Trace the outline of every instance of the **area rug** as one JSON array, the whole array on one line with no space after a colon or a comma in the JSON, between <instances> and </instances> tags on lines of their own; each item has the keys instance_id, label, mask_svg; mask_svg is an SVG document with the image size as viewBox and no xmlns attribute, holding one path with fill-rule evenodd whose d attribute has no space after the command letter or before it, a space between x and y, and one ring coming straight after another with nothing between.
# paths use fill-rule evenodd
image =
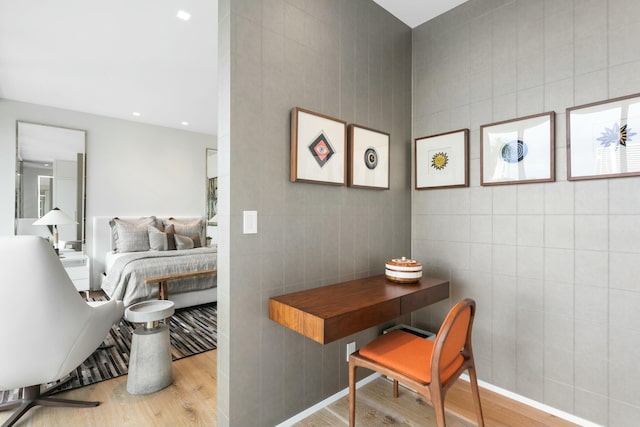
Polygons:
<instances>
[{"instance_id":1,"label":"area rug","mask_svg":"<svg viewBox=\"0 0 640 427\"><path fill-rule=\"evenodd\" d=\"M71 381L60 388L59 392L88 385L127 374L132 335L135 325L130 323L123 318L119 324L113 326L103 344L103 348L98 349L77 368L70 373ZM176 310L174 315L170 317L170 336L172 359L176 360L217 348L217 303L203 305ZM12 390L0 391L0 403L18 399L18 390ZM46 387L54 386L59 382L53 382ZM69 380L68 375L59 381Z\"/></svg>"}]
</instances>

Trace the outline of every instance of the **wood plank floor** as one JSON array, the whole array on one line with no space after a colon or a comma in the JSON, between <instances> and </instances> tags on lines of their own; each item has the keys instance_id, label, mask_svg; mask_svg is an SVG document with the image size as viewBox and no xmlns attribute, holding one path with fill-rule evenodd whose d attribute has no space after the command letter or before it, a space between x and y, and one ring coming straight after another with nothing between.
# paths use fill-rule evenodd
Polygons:
<instances>
[{"instance_id":1,"label":"wood plank floor","mask_svg":"<svg viewBox=\"0 0 640 427\"><path fill-rule=\"evenodd\" d=\"M395 400L392 395L392 386L389 381L381 377L357 390L356 425L370 427L394 426L411 427L425 427L436 426L435 412L426 402L415 393L401 387L399 397ZM483 407L485 426L490 427L532 426L543 427L547 426L562 427L576 425L567 421L481 388L481 400ZM473 426L477 425L471 397L469 383L459 380L448 392L446 397L447 427ZM348 426L348 397L344 397L327 407L311 415L294 426L298 427L330 427Z\"/></svg>"},{"instance_id":2,"label":"wood plank floor","mask_svg":"<svg viewBox=\"0 0 640 427\"><path fill-rule=\"evenodd\" d=\"M56 397L82 400L101 401L100 406L92 408L61 408L39 407L31 410L14 426L19 427L61 426L68 427L84 426L161 427L194 426L211 427L216 425L216 410L217 406L216 377L217 351L212 350L173 362L174 384L156 393L145 395L131 395L126 390L127 375L103 382L57 394ZM11 415L11 411L0 412L0 423L5 421Z\"/></svg>"},{"instance_id":3,"label":"wood plank floor","mask_svg":"<svg viewBox=\"0 0 640 427\"><path fill-rule=\"evenodd\" d=\"M57 408L39 407L31 410L17 423L16 427L62 426L67 427L94 426L151 427L201 426L211 427L216 425L216 373L217 351L213 350L173 362L174 384L159 392L144 396L129 395L126 390L126 375L85 387L58 394L61 398L101 401L101 405L94 408ZM386 379L380 378L357 390L357 425L370 427L385 426L435 426L435 415L432 408L417 395L402 387L399 399L392 399L392 386ZM486 427L527 426L575 426L572 423L519 403L482 388L481 396ZM447 393L447 423L448 427L472 426L476 424L468 383L459 380ZM296 427L348 426L348 398L344 397L298 423ZM0 411L0 423L5 421L12 413Z\"/></svg>"}]
</instances>

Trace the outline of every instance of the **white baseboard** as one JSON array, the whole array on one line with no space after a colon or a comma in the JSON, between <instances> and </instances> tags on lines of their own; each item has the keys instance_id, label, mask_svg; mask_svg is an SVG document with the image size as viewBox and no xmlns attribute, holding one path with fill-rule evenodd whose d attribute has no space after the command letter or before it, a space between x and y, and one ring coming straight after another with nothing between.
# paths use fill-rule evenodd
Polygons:
<instances>
[{"instance_id":1,"label":"white baseboard","mask_svg":"<svg viewBox=\"0 0 640 427\"><path fill-rule=\"evenodd\" d=\"M349 389L348 387L310 407L290 418L274 427L289 427L299 422L343 397L348 395ZM380 377L380 374L374 373L356 383L356 389L357 389L371 382Z\"/></svg>"},{"instance_id":2,"label":"white baseboard","mask_svg":"<svg viewBox=\"0 0 640 427\"><path fill-rule=\"evenodd\" d=\"M584 427L602 427L600 425L536 401L483 381L478 379L478 383L480 387L496 393L539 410L550 414ZM343 397L348 395L349 389L345 388L337 393L310 407L277 425L276 427L289 427L299 422ZM382 375L375 373L367 377L356 383L356 388L359 388L373 381ZM459 377L468 382L469 378L467 374L463 374Z\"/></svg>"},{"instance_id":3,"label":"white baseboard","mask_svg":"<svg viewBox=\"0 0 640 427\"><path fill-rule=\"evenodd\" d=\"M592 422L555 408L537 401L496 386L478 379L479 387L483 388L534 408L558 417L578 425L585 427L603 427L598 424ZM469 382L468 374L463 374L459 377L468 382Z\"/></svg>"}]
</instances>

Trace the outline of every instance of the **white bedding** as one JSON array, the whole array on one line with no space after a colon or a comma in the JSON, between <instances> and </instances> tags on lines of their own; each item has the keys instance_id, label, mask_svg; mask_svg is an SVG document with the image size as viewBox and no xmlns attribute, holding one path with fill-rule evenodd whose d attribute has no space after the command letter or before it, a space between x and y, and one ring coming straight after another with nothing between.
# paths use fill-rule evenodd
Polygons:
<instances>
[{"instance_id":1,"label":"white bedding","mask_svg":"<svg viewBox=\"0 0 640 427\"><path fill-rule=\"evenodd\" d=\"M106 276L102 282L102 288L111 299L123 300L125 307L141 301L158 298L158 286L154 284L146 285L143 280L150 277L193 271L197 271L217 268L217 251L213 248L205 247L185 250L163 251L153 251L113 254L105 258L105 262L110 264ZM217 275L212 275L171 281L167 284L169 295L212 288L217 287Z\"/></svg>"},{"instance_id":2,"label":"white bedding","mask_svg":"<svg viewBox=\"0 0 640 427\"><path fill-rule=\"evenodd\" d=\"M119 258L135 252L121 253L114 253L110 251L105 254L105 273L108 273L113 265L116 261Z\"/></svg>"}]
</instances>

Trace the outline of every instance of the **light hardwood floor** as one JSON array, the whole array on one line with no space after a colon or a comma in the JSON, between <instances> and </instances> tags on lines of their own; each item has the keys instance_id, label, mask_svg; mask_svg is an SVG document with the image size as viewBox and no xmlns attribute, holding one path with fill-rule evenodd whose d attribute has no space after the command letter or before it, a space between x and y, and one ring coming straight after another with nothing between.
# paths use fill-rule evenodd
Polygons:
<instances>
[{"instance_id":1,"label":"light hardwood floor","mask_svg":"<svg viewBox=\"0 0 640 427\"><path fill-rule=\"evenodd\" d=\"M380 426L427 427L436 426L435 412L421 397L401 386L399 398L394 399L392 393L392 383L381 377L357 390L356 426L376 427ZM576 425L567 421L517 402L485 389L481 389L481 399L486 427L536 426L540 427L551 426L566 427ZM477 425L469 384L463 381L458 381L447 393L445 400L447 427L473 426ZM344 397L327 407L313 414L295 425L297 427L348 426L348 397Z\"/></svg>"},{"instance_id":2,"label":"light hardwood floor","mask_svg":"<svg viewBox=\"0 0 640 427\"><path fill-rule=\"evenodd\" d=\"M74 427L78 426L159 427L194 426L211 427L216 425L216 373L217 351L213 350L178 360L173 363L174 384L156 393L145 395L131 395L126 390L127 375L107 381L57 394L57 397L84 400L96 400L101 402L100 406L92 408L59 408L39 407L31 410L17 423L15 427L34 427L47 426ZM0 412L0 423L5 421L12 413L8 412Z\"/></svg>"},{"instance_id":3,"label":"light hardwood floor","mask_svg":"<svg viewBox=\"0 0 640 427\"><path fill-rule=\"evenodd\" d=\"M173 362L174 384L159 392L144 396L129 395L126 390L126 375L85 387L57 394L62 398L101 401L101 405L94 408L56 408L40 407L30 410L15 427L63 426L68 427L91 426L153 427L202 426L211 427L216 425L216 373L217 351L213 350ZM357 425L369 427L384 426L435 426L435 415L432 408L414 393L402 387L399 399L392 399L392 386L387 380L380 378L357 390ZM575 426L569 422L519 403L487 390L480 389L486 427L527 426ZM476 425L468 382L458 381L446 395L447 423L449 427L471 426ZM296 427L348 426L348 399L345 397L299 422ZM0 412L0 424L10 416L10 412Z\"/></svg>"}]
</instances>

